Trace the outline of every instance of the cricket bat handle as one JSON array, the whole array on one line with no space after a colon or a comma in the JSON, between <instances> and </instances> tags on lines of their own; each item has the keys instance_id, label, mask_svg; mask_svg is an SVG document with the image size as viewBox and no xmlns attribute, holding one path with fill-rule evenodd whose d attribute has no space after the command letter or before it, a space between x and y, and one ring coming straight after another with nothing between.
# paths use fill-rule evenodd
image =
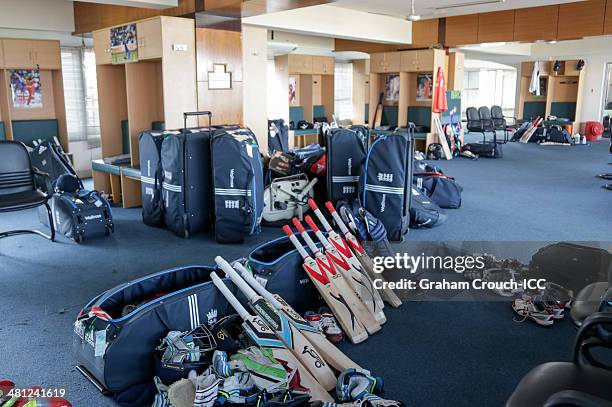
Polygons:
<instances>
[{"instance_id":1,"label":"cricket bat handle","mask_svg":"<svg viewBox=\"0 0 612 407\"><path fill-rule=\"evenodd\" d=\"M294 234L289 225L284 225L282 229L296 248L303 259L310 257L302 245Z\"/></svg>"},{"instance_id":2,"label":"cricket bat handle","mask_svg":"<svg viewBox=\"0 0 612 407\"><path fill-rule=\"evenodd\" d=\"M249 271L239 262L234 262L233 267L239 272L241 276L252 288L269 302L274 308L278 310L282 309L282 305L269 291L265 289Z\"/></svg>"},{"instance_id":3,"label":"cricket bat handle","mask_svg":"<svg viewBox=\"0 0 612 407\"><path fill-rule=\"evenodd\" d=\"M313 199L309 199L308 204L322 224L325 230L328 232L332 231L332 227L331 226L318 207Z\"/></svg>"},{"instance_id":4,"label":"cricket bat handle","mask_svg":"<svg viewBox=\"0 0 612 407\"><path fill-rule=\"evenodd\" d=\"M211 272L210 276L213 283L240 316L244 320L248 319L251 316L248 312L237 299L216 273L217 272Z\"/></svg>"},{"instance_id":5,"label":"cricket bat handle","mask_svg":"<svg viewBox=\"0 0 612 407\"><path fill-rule=\"evenodd\" d=\"M329 241L323 234L318 227L311 217L308 214L305 218L305 220L311 229L312 229L319 240L324 246L327 249L331 247L331 243Z\"/></svg>"},{"instance_id":6,"label":"cricket bat handle","mask_svg":"<svg viewBox=\"0 0 612 407\"><path fill-rule=\"evenodd\" d=\"M246 283L227 261L220 256L216 256L214 260L215 262L231 280L233 283L237 285L240 290L244 293L248 300L250 300L257 297L257 293Z\"/></svg>"},{"instance_id":7,"label":"cricket bat handle","mask_svg":"<svg viewBox=\"0 0 612 407\"><path fill-rule=\"evenodd\" d=\"M350 233L347 227L337 212L335 208L332 203L329 200L325 205L328 210L332 216L335 222L337 223L343 234L347 234Z\"/></svg>"},{"instance_id":8,"label":"cricket bat handle","mask_svg":"<svg viewBox=\"0 0 612 407\"><path fill-rule=\"evenodd\" d=\"M309 248L313 253L315 255L319 254L319 250L314 242L310 237L304 228L301 222L295 217L291 219L293 223L296 228L301 235L304 240Z\"/></svg>"}]
</instances>

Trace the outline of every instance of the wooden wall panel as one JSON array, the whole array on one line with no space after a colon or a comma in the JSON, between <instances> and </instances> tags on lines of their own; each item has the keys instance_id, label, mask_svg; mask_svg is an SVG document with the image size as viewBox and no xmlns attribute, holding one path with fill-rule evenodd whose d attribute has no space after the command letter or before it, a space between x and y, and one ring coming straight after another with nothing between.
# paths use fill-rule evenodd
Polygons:
<instances>
[{"instance_id":1,"label":"wooden wall panel","mask_svg":"<svg viewBox=\"0 0 612 407\"><path fill-rule=\"evenodd\" d=\"M557 36L559 40L574 39L589 36L593 36L602 35L604 30L604 18L605 14L606 0L587 0L589 1L561 4L559 8L558 33Z\"/></svg>"},{"instance_id":2,"label":"wooden wall panel","mask_svg":"<svg viewBox=\"0 0 612 407\"><path fill-rule=\"evenodd\" d=\"M557 29L559 13L559 5L536 7L519 9L515 10L514 35L514 41L532 42L539 40L555 40L557 37Z\"/></svg>"},{"instance_id":3,"label":"wooden wall panel","mask_svg":"<svg viewBox=\"0 0 612 407\"><path fill-rule=\"evenodd\" d=\"M612 35L612 0L607 0L606 11L604 25L604 34L607 35Z\"/></svg>"},{"instance_id":4,"label":"wooden wall panel","mask_svg":"<svg viewBox=\"0 0 612 407\"><path fill-rule=\"evenodd\" d=\"M412 27L412 47L428 47L437 44L441 42L439 38L439 29L440 19L427 19L429 20L424 20L413 22Z\"/></svg>"},{"instance_id":5,"label":"wooden wall panel","mask_svg":"<svg viewBox=\"0 0 612 407\"><path fill-rule=\"evenodd\" d=\"M214 64L227 64L227 72L232 72L232 80L242 82L242 54L241 33L232 31L227 31L202 28L196 28L196 35L197 81L207 81L208 72L212 71Z\"/></svg>"},{"instance_id":6,"label":"wooden wall panel","mask_svg":"<svg viewBox=\"0 0 612 407\"><path fill-rule=\"evenodd\" d=\"M472 15L466 15L446 18L445 46L451 46L473 44L478 43L478 17L477 13Z\"/></svg>"},{"instance_id":7,"label":"wooden wall panel","mask_svg":"<svg viewBox=\"0 0 612 407\"><path fill-rule=\"evenodd\" d=\"M508 10L506 11L483 13L478 14L478 42L482 43L501 42L510 42L514 40L514 10Z\"/></svg>"},{"instance_id":8,"label":"wooden wall panel","mask_svg":"<svg viewBox=\"0 0 612 407\"><path fill-rule=\"evenodd\" d=\"M335 44L334 48L336 52L347 51L355 51L369 53L384 52L391 51L395 51L399 49L404 49L410 46L410 44L391 44L375 43L362 41L337 38L334 40Z\"/></svg>"},{"instance_id":9,"label":"wooden wall panel","mask_svg":"<svg viewBox=\"0 0 612 407\"><path fill-rule=\"evenodd\" d=\"M177 7L160 10L161 9L153 9L132 7L74 1L74 9L75 31L76 34L92 32L92 31L129 22L162 15L169 16L181 16L195 13L196 8L201 0L179 0L179 4Z\"/></svg>"}]
</instances>

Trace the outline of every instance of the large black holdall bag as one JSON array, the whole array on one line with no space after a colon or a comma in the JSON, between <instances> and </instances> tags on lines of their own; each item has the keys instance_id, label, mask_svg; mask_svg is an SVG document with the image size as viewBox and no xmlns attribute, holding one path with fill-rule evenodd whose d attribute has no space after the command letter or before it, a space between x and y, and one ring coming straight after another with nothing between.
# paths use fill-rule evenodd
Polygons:
<instances>
[{"instance_id":1,"label":"large black holdall bag","mask_svg":"<svg viewBox=\"0 0 612 407\"><path fill-rule=\"evenodd\" d=\"M360 170L366 156L366 149L362 139L357 132L349 129L341 128L335 128L327 131L326 136L326 163L327 167L326 174L328 199L334 202L345 199L352 200L357 196Z\"/></svg>"},{"instance_id":2,"label":"large black holdall bag","mask_svg":"<svg viewBox=\"0 0 612 407\"><path fill-rule=\"evenodd\" d=\"M164 221L162 191L163 173L161 161L161 148L164 137L169 134L173 134L173 132L152 132L144 132L139 135L139 148L141 179L142 211L142 218L144 223L150 226L160 227L164 226Z\"/></svg>"},{"instance_id":3,"label":"large black holdall bag","mask_svg":"<svg viewBox=\"0 0 612 407\"><path fill-rule=\"evenodd\" d=\"M491 142L484 143L469 143L464 146L463 149L472 152L480 157L491 158L502 158L503 154L502 145L497 143Z\"/></svg>"},{"instance_id":4,"label":"large black holdall bag","mask_svg":"<svg viewBox=\"0 0 612 407\"><path fill-rule=\"evenodd\" d=\"M529 266L534 278L544 278L549 282L561 285L568 289L573 290L575 294L587 285L596 282L608 281L608 276L612 262L612 255L607 250L568 242L559 242L541 248L533 255Z\"/></svg>"},{"instance_id":5,"label":"large black holdall bag","mask_svg":"<svg viewBox=\"0 0 612 407\"><path fill-rule=\"evenodd\" d=\"M446 221L447 217L436 203L429 197L415 188L413 188L411 193L410 214L410 227L414 229L431 228L439 225Z\"/></svg>"},{"instance_id":6,"label":"large black holdall bag","mask_svg":"<svg viewBox=\"0 0 612 407\"><path fill-rule=\"evenodd\" d=\"M212 222L212 190L211 167L211 140L212 132L210 112L185 113L185 127L188 116L197 115L207 115L209 119L209 128L201 129L189 129L185 128L180 132L166 135L163 140L161 150L161 162L163 171L162 192L164 208L164 221L167 227L179 236L187 238L192 235L209 229Z\"/></svg>"},{"instance_id":7,"label":"large black holdall bag","mask_svg":"<svg viewBox=\"0 0 612 407\"><path fill-rule=\"evenodd\" d=\"M410 200L413 172L414 141L412 129L407 133L394 133L377 137L371 146L365 159L359 183L359 190L361 205L382 222L386 229L390 241L400 241L409 230L410 216Z\"/></svg>"},{"instance_id":8,"label":"large black holdall bag","mask_svg":"<svg viewBox=\"0 0 612 407\"><path fill-rule=\"evenodd\" d=\"M462 199L462 187L452 178L440 173L415 173L414 183L418 190L423 192L441 208L453 209L457 209L461 207Z\"/></svg>"},{"instance_id":9,"label":"large black holdall bag","mask_svg":"<svg viewBox=\"0 0 612 407\"><path fill-rule=\"evenodd\" d=\"M211 326L224 316L234 313L223 296L210 280L210 274L215 268L202 266L189 266L160 272L119 285L104 292L91 300L81 311L74 325L73 348L78 363L77 368L100 390L106 393L120 393L141 383L151 382L156 371L154 350L170 330L189 331L201 325ZM236 294L236 290L231 282L226 280L228 287Z\"/></svg>"},{"instance_id":10,"label":"large black holdall bag","mask_svg":"<svg viewBox=\"0 0 612 407\"><path fill-rule=\"evenodd\" d=\"M268 120L268 124L269 128L268 133L268 155L272 156L275 151L285 152L289 151L289 143L288 138L289 128L283 119L277 119L273 120Z\"/></svg>"},{"instance_id":11,"label":"large black holdall bag","mask_svg":"<svg viewBox=\"0 0 612 407\"><path fill-rule=\"evenodd\" d=\"M214 229L216 241L220 243L240 243L244 241L245 236L259 233L263 210L263 167L258 144L255 135L247 128L221 129L216 131L212 140L212 167L214 191L214 206L215 222Z\"/></svg>"},{"instance_id":12,"label":"large black holdall bag","mask_svg":"<svg viewBox=\"0 0 612 407\"><path fill-rule=\"evenodd\" d=\"M68 157L59 143L59 141L53 141L45 140L35 144L34 148L30 153L32 165L39 170L49 175L46 186L44 184L43 192L49 194L53 193L55 181L62 175L68 174L78 178L76 172L72 166Z\"/></svg>"},{"instance_id":13,"label":"large black holdall bag","mask_svg":"<svg viewBox=\"0 0 612 407\"><path fill-rule=\"evenodd\" d=\"M114 226L111 207L107 201L96 191L90 191L81 189L77 192L57 192L53 194L50 203L54 224L56 231L79 243L86 239L93 237L108 236L114 232ZM48 219L46 212L39 210L39 218L42 223L48 226Z\"/></svg>"}]
</instances>

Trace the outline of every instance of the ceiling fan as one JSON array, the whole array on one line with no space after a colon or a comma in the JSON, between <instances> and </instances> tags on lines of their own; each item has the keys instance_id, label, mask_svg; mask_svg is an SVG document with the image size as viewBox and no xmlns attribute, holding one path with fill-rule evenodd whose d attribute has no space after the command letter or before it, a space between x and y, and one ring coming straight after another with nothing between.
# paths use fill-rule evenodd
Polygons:
<instances>
[{"instance_id":1,"label":"ceiling fan","mask_svg":"<svg viewBox=\"0 0 612 407\"><path fill-rule=\"evenodd\" d=\"M421 18L421 16L416 14L415 11L415 7L414 0L411 0L411 11L410 15L405 18L409 21L415 22L413 21L419 21Z\"/></svg>"}]
</instances>

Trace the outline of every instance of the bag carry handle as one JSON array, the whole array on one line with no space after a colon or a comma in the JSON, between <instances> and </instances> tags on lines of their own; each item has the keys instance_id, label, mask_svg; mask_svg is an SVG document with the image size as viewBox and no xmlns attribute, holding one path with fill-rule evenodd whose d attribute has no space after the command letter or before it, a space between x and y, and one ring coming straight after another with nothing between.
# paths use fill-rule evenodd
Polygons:
<instances>
[{"instance_id":1,"label":"bag carry handle","mask_svg":"<svg viewBox=\"0 0 612 407\"><path fill-rule=\"evenodd\" d=\"M212 119L212 115L211 111L198 111L194 112L185 112L183 113L184 117L184 129L187 129L187 121L188 117L193 116L208 116L208 123L209 131L212 131L212 123L211 125Z\"/></svg>"}]
</instances>

